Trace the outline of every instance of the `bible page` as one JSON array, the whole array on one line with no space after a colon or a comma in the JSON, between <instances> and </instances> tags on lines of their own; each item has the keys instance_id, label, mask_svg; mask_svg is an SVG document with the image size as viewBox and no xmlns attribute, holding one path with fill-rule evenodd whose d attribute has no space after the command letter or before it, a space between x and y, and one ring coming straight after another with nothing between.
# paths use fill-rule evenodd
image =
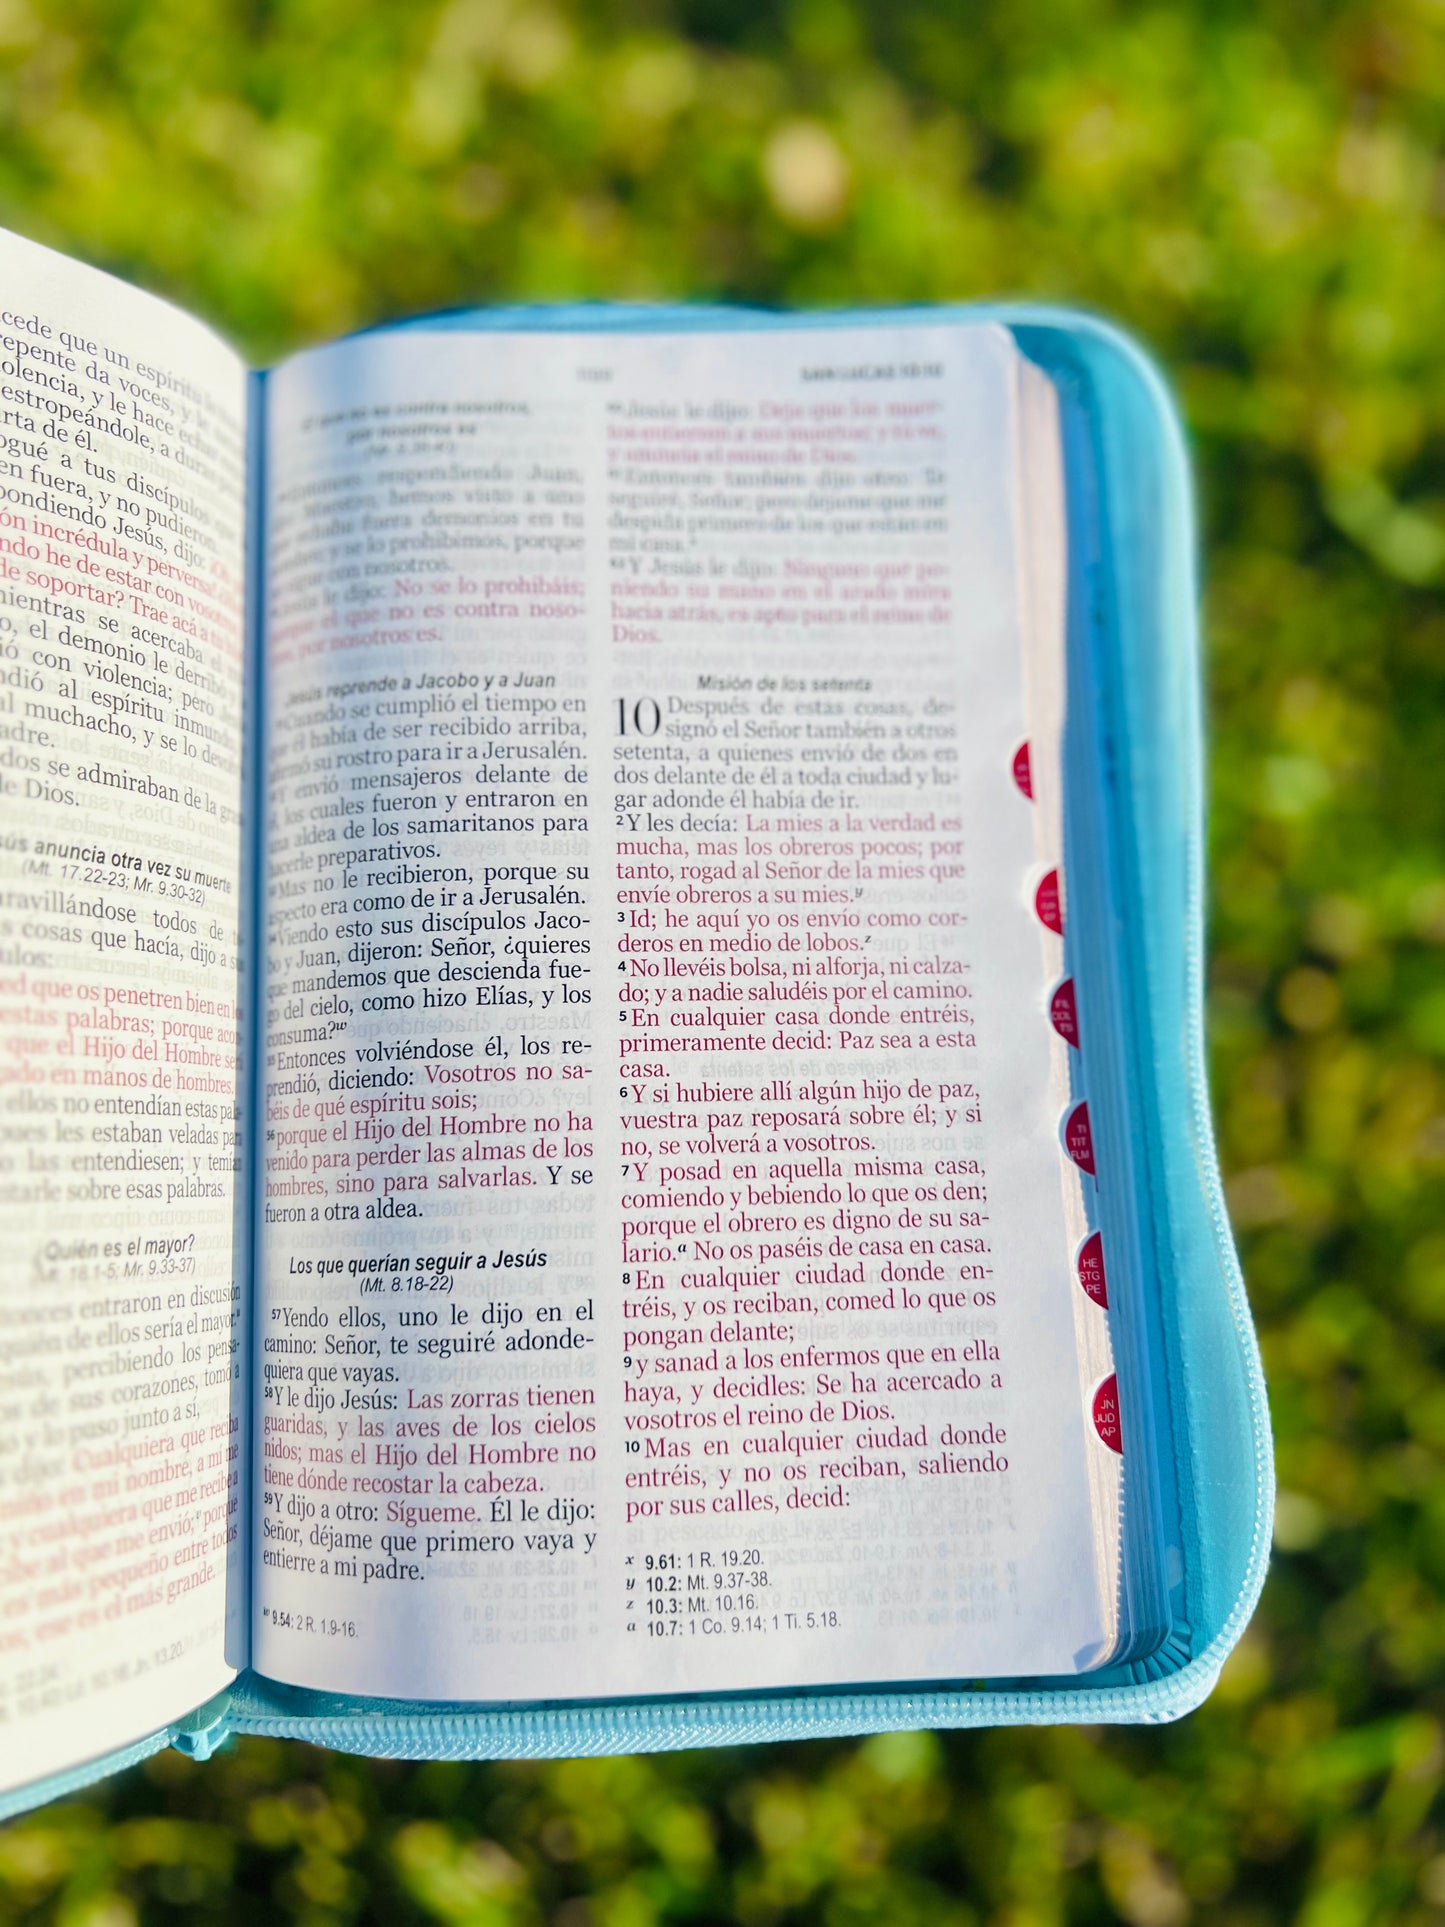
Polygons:
<instances>
[{"instance_id":1,"label":"bible page","mask_svg":"<svg viewBox=\"0 0 1445 1927\"><path fill-rule=\"evenodd\" d=\"M1075 1671L1098 1661L1112 1640L1116 1574L1099 1560L1064 1198L1029 805L1009 773L1024 727L1016 349L992 326L611 334L396 332L303 355L269 379L264 1174L258 1304L255 1666L276 1679L334 1691L462 1700L585 1697Z\"/></svg>"},{"instance_id":2,"label":"bible page","mask_svg":"<svg viewBox=\"0 0 1445 1927\"><path fill-rule=\"evenodd\" d=\"M29 1782L154 1732L224 1686L247 1629L236 1554L242 1513L242 1289L237 1267L239 934L242 905L241 788L244 369L205 327L157 300L18 238L0 234L0 1207L0 1789Z\"/></svg>"}]
</instances>

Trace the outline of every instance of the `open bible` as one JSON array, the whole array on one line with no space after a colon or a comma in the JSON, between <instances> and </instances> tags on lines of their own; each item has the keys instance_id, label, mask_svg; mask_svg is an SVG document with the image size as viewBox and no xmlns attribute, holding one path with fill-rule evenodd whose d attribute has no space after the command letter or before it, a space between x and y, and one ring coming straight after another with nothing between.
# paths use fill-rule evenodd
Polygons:
<instances>
[{"instance_id":1,"label":"open bible","mask_svg":"<svg viewBox=\"0 0 1445 1927\"><path fill-rule=\"evenodd\" d=\"M1270 1493L1262 1387L1214 1173L1199 1042L1198 761L1188 493L1171 418L1145 363L1098 323L1041 311L795 317L614 309L445 316L311 350L258 377L197 321L88 269L6 236L0 259L0 1778L13 1807L170 1741L203 1755L230 1731L292 1733L371 1753L574 1752L918 1723L1165 1717L1202 1697L1253 1604Z\"/></svg>"}]
</instances>

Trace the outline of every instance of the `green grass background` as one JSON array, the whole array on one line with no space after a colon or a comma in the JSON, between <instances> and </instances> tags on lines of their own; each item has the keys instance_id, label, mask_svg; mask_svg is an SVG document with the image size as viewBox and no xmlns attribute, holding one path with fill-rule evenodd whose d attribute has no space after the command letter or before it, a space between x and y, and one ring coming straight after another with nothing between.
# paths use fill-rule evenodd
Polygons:
<instances>
[{"instance_id":1,"label":"green grass background","mask_svg":"<svg viewBox=\"0 0 1445 1927\"><path fill-rule=\"evenodd\" d=\"M1437 0L1173 0L1134 7L1087 0L412 0L0 0L0 220L197 308L257 359L382 318L463 301L572 295L713 297L795 303L936 300L1015 292L1097 306L1153 344L1190 424L1202 491L1212 752L1212 1062L1224 1164L1270 1377L1282 1488L1276 1561L1260 1614L1208 1707L1175 1728L922 1735L559 1765L377 1765L276 1743L238 1743L200 1769L172 1754L0 1832L0 1921L95 1927L206 1919L642 1926L669 1921L1263 1927L1445 1922L1441 1804L1445 1551L1445 974L1445 362L1445 11Z\"/></svg>"}]
</instances>

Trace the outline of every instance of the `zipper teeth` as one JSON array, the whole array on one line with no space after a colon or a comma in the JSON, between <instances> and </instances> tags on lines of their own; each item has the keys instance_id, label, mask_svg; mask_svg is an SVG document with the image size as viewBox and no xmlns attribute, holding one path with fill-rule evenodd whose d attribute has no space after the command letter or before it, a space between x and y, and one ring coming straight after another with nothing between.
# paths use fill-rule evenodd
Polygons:
<instances>
[{"instance_id":1,"label":"zipper teeth","mask_svg":"<svg viewBox=\"0 0 1445 1927\"><path fill-rule=\"evenodd\" d=\"M1070 1722L1161 1723L1188 1712L1208 1695L1231 1640L1220 1636L1202 1656L1166 1678L1116 1688L989 1693L852 1694L816 1699L767 1700L746 1706L706 1701L686 1707L629 1704L577 1709L523 1709L505 1712L409 1716L307 1716L232 1714L230 1730L260 1736L305 1738L378 1757L455 1759L577 1757L620 1751L673 1750L705 1744L867 1734L918 1727L953 1728Z\"/></svg>"},{"instance_id":2,"label":"zipper teeth","mask_svg":"<svg viewBox=\"0 0 1445 1927\"><path fill-rule=\"evenodd\" d=\"M1264 1583L1272 1534L1274 1487L1273 1446L1259 1346L1227 1214L1208 1098L1204 1013L1204 874L1201 772L1203 737L1198 671L1197 602L1191 552L1187 603L1193 674L1186 683L1191 807L1185 823L1185 954L1184 1049L1196 1167L1213 1235L1214 1250L1240 1352L1253 1438L1256 1491L1252 1535L1239 1592L1210 1650L1221 1647L1219 1665L1238 1639L1253 1612ZM1151 363L1123 337L1116 337L1148 388L1162 427L1191 532L1196 528L1192 478L1175 412Z\"/></svg>"},{"instance_id":3,"label":"zipper teeth","mask_svg":"<svg viewBox=\"0 0 1445 1927\"><path fill-rule=\"evenodd\" d=\"M0 1792L0 1823L45 1802L71 1794L103 1777L136 1764L164 1748L172 1738L173 1729L168 1728L148 1735L114 1752L59 1771L42 1780Z\"/></svg>"},{"instance_id":4,"label":"zipper teeth","mask_svg":"<svg viewBox=\"0 0 1445 1927\"><path fill-rule=\"evenodd\" d=\"M1202 828L1196 811L1189 824L1187 842L1185 950L1186 986L1184 1043L1190 1091L1195 1156L1233 1326L1245 1368L1246 1389L1253 1434L1256 1487L1254 1522L1244 1581L1219 1637L1228 1636L1227 1652L1243 1630L1262 1592L1272 1534L1274 1486L1273 1446L1257 1336L1250 1311L1242 1273L1229 1224L1207 1096L1204 1021L1203 863ZM1196 698L1192 720L1190 750L1192 764L1197 772L1201 750L1201 727Z\"/></svg>"}]
</instances>

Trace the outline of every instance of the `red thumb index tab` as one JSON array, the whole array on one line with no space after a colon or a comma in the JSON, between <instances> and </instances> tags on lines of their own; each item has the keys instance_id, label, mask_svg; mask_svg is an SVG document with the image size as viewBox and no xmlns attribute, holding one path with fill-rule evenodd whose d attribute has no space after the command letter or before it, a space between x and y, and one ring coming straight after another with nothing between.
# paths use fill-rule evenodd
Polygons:
<instances>
[{"instance_id":1,"label":"red thumb index tab","mask_svg":"<svg viewBox=\"0 0 1445 1927\"><path fill-rule=\"evenodd\" d=\"M1069 1155L1078 1166L1091 1176L1096 1175L1093 1144L1087 1102L1080 1102L1069 1115L1064 1125L1064 1144Z\"/></svg>"},{"instance_id":2,"label":"red thumb index tab","mask_svg":"<svg viewBox=\"0 0 1445 1927\"><path fill-rule=\"evenodd\" d=\"M1073 978L1066 978L1055 988L1050 1004L1050 1018L1054 1028L1071 1046L1079 1047L1079 1036L1075 990Z\"/></svg>"},{"instance_id":3,"label":"red thumb index tab","mask_svg":"<svg viewBox=\"0 0 1445 1927\"><path fill-rule=\"evenodd\" d=\"M1106 1310L1108 1305L1107 1283L1101 1234L1095 1230L1084 1242L1077 1256L1077 1273L1079 1282L1086 1295L1096 1304Z\"/></svg>"},{"instance_id":4,"label":"red thumb index tab","mask_svg":"<svg viewBox=\"0 0 1445 1927\"><path fill-rule=\"evenodd\" d=\"M1043 877L1036 890L1034 904L1036 913L1044 926L1057 935L1063 936L1063 916L1058 870L1053 868Z\"/></svg>"},{"instance_id":5,"label":"red thumb index tab","mask_svg":"<svg viewBox=\"0 0 1445 1927\"><path fill-rule=\"evenodd\" d=\"M1096 1389L1092 1404L1092 1418L1098 1436L1108 1448L1121 1455L1123 1450L1116 1374L1110 1374Z\"/></svg>"},{"instance_id":6,"label":"red thumb index tab","mask_svg":"<svg viewBox=\"0 0 1445 1927\"><path fill-rule=\"evenodd\" d=\"M1026 739L1015 751L1011 764L1012 777L1017 787L1026 798L1033 800L1031 773L1030 745Z\"/></svg>"}]
</instances>

